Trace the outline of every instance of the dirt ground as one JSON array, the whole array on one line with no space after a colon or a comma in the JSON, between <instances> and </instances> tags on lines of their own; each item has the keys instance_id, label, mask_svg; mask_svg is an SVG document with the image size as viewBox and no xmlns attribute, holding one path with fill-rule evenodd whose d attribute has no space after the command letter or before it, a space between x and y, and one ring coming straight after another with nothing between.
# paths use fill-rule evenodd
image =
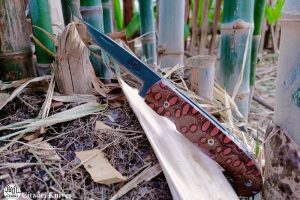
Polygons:
<instances>
[{"instance_id":1,"label":"dirt ground","mask_svg":"<svg viewBox=\"0 0 300 200\"><path fill-rule=\"evenodd\" d=\"M3 190L6 185L10 183L17 183L21 188L21 190L31 193L56 193L58 191L70 194L76 199L108 199L122 187L125 183L120 183L107 186L93 182L89 174L83 166L75 167L81 162L75 155L76 151L95 149L101 149L105 154L111 164L123 175L131 179L145 168L158 162L152 149L136 117L126 101L116 108L109 107L104 111L82 118L68 122L57 124L49 127L45 133L39 134L32 133L30 138L23 138L12 144L7 150L1 149L11 141L0 141L0 199L4 199ZM29 93L25 92L16 98L2 109L0 113L0 126L2 126L27 119L35 118L38 114L41 107L45 99L45 93ZM274 83L276 74L277 56L272 54L260 56L260 61L257 71L257 81L255 95L272 106L274 105L275 88ZM165 177L161 174L149 182L144 182L121 198L122 199L146 199L151 200L164 199L162 200L172 199ZM263 135L273 116L273 111L267 108L253 99L249 121L253 129L258 131L259 138L263 141ZM46 141L54 148L61 159L57 161L48 160L47 157L38 156L33 154L28 150L32 147L27 142L33 138L41 138ZM50 115L60 112L78 105L75 103L66 103L51 108ZM101 121L116 130L95 130L96 121ZM8 131L1 131L0 136L8 134ZM24 163L18 165L12 163Z\"/></svg>"}]
</instances>

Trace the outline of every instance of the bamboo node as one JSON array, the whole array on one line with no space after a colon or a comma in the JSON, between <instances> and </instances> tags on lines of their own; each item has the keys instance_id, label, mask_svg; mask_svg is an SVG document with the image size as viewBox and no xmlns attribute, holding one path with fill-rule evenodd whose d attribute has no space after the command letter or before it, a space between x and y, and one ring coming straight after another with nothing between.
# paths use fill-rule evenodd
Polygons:
<instances>
[{"instance_id":1,"label":"bamboo node","mask_svg":"<svg viewBox=\"0 0 300 200\"><path fill-rule=\"evenodd\" d=\"M100 14L97 12L101 12L102 14L103 10L103 9L101 5L100 6L98 5L96 6L81 6L80 8L80 12L83 13L95 13Z\"/></svg>"},{"instance_id":2,"label":"bamboo node","mask_svg":"<svg viewBox=\"0 0 300 200\"><path fill-rule=\"evenodd\" d=\"M222 24L221 27L222 30L226 30L239 29L253 29L254 25L255 24L251 22L247 22L243 20L239 19L240 20L236 20L230 23Z\"/></svg>"}]
</instances>

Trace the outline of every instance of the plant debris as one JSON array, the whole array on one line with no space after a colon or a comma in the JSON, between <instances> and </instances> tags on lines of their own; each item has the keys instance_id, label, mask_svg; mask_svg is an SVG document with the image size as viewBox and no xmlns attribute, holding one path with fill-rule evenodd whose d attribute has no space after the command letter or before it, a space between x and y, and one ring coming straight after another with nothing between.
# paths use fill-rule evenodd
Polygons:
<instances>
[{"instance_id":1,"label":"plant debris","mask_svg":"<svg viewBox=\"0 0 300 200\"><path fill-rule=\"evenodd\" d=\"M94 149L92 150L76 152L75 153L76 155L81 161L80 165L84 165L85 169L88 171L92 178L94 182L102 184L109 185L116 183L122 182L126 180L126 178L122 176L123 175L114 168L113 168L102 152L98 149Z\"/></svg>"}]
</instances>

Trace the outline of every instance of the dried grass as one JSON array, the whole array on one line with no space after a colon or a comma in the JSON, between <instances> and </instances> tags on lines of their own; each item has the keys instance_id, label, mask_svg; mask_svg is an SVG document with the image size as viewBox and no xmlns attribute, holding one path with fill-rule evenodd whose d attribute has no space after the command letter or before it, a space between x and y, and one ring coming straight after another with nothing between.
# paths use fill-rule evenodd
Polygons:
<instances>
[{"instance_id":1,"label":"dried grass","mask_svg":"<svg viewBox=\"0 0 300 200\"><path fill-rule=\"evenodd\" d=\"M92 149L101 149L105 154L113 166L125 176L132 178L147 166L157 162L156 158L151 147L143 133L138 121L127 104L123 104L121 108L115 109L108 108L104 113L99 113L72 121L50 126L42 136L43 141L34 144L35 146L41 143L46 142L50 143L55 149L57 153L62 159L58 161L52 162L41 157L32 154L29 150L30 148L22 138L18 138L0 143L1 147L8 145L0 154L0 158L3 163L0 168L0 172L4 175L0 181L1 189L7 184L14 182L18 184L22 190L33 193L40 192L49 193L51 192L69 194L73 195L74 199L109 199L126 183L116 184L109 186L94 183L89 175L86 171L83 166L75 168L80 162L73 152ZM162 175L150 181L142 183L136 188L127 193L122 199L142 198L153 199L172 199L166 182ZM22 117L26 115L26 111L33 112L32 115L38 116L38 112L32 109L17 99L7 104L3 111L6 112L5 116L1 116L3 124L10 124L9 121L16 121L20 122ZM39 98L41 96L30 95L25 92L21 97L31 104L41 108L43 103ZM57 110L51 109L50 116L52 116L77 105L76 103L67 103ZM114 130L95 130L96 121L101 121L111 127ZM15 115L9 116L15 112Z\"/></svg>"}]
</instances>

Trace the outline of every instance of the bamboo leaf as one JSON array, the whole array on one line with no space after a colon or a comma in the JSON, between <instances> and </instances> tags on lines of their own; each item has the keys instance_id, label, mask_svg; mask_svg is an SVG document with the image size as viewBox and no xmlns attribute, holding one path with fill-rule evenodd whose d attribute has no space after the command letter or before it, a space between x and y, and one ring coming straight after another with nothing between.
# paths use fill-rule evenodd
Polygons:
<instances>
[{"instance_id":1,"label":"bamboo leaf","mask_svg":"<svg viewBox=\"0 0 300 200\"><path fill-rule=\"evenodd\" d=\"M126 27L126 38L131 38L136 32L137 31L139 30L140 26L140 15L137 11L135 14L134 12L134 15L131 20Z\"/></svg>"},{"instance_id":2,"label":"bamboo leaf","mask_svg":"<svg viewBox=\"0 0 300 200\"><path fill-rule=\"evenodd\" d=\"M198 18L197 23L198 27L200 27L202 23L202 18L204 6L204 0L199 0L199 5L198 14Z\"/></svg>"},{"instance_id":3,"label":"bamboo leaf","mask_svg":"<svg viewBox=\"0 0 300 200\"><path fill-rule=\"evenodd\" d=\"M34 36L33 35L31 36L35 44L45 51L48 55L54 58L55 58L55 53L53 52L49 49L39 40Z\"/></svg>"},{"instance_id":4,"label":"bamboo leaf","mask_svg":"<svg viewBox=\"0 0 300 200\"><path fill-rule=\"evenodd\" d=\"M37 29L44 33L54 44L57 42L57 39L54 34L53 34L38 26L34 25L32 25L32 27Z\"/></svg>"},{"instance_id":5,"label":"bamboo leaf","mask_svg":"<svg viewBox=\"0 0 300 200\"><path fill-rule=\"evenodd\" d=\"M256 143L255 152L255 156L258 157L260 150L260 148L259 135L257 131Z\"/></svg>"},{"instance_id":6,"label":"bamboo leaf","mask_svg":"<svg viewBox=\"0 0 300 200\"><path fill-rule=\"evenodd\" d=\"M123 16L123 12L122 12L120 0L114 0L113 2L114 12L114 16L116 24L118 31L121 31L124 27L124 23L123 23L124 21Z\"/></svg>"},{"instance_id":7,"label":"bamboo leaf","mask_svg":"<svg viewBox=\"0 0 300 200\"><path fill-rule=\"evenodd\" d=\"M272 6L268 5L266 7L266 17L269 24L273 24L277 22L281 17L282 10L285 0L277 0L276 4L274 5L276 6Z\"/></svg>"},{"instance_id":8,"label":"bamboo leaf","mask_svg":"<svg viewBox=\"0 0 300 200\"><path fill-rule=\"evenodd\" d=\"M186 22L184 25L184 39L187 39L190 35L190 27Z\"/></svg>"},{"instance_id":9,"label":"bamboo leaf","mask_svg":"<svg viewBox=\"0 0 300 200\"><path fill-rule=\"evenodd\" d=\"M19 135L25 133L32 132L41 128L42 127L47 127L56 124L73 120L90 115L97 112L103 111L106 107L106 106L98 103L92 102L90 102L70 109L50 116L42 119L29 119L22 122L19 122L5 126L0 127L0 130L12 130L21 129L20 131L14 132L4 136L0 137L0 141L6 140L17 135Z\"/></svg>"}]
</instances>

